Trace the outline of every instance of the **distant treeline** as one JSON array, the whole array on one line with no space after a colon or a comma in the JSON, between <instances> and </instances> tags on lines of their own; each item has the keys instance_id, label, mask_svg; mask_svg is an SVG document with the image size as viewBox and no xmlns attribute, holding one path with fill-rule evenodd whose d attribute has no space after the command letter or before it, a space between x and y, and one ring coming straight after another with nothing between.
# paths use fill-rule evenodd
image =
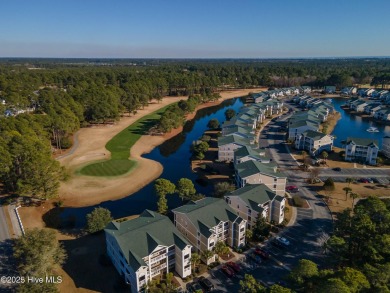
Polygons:
<instances>
[{"instance_id":1,"label":"distant treeline","mask_svg":"<svg viewBox=\"0 0 390 293\"><path fill-rule=\"evenodd\" d=\"M0 134L0 179L8 191L32 195L53 193L59 184L56 178L61 178L58 164L52 162L50 145L67 149L71 144L70 135L81 127L91 123L101 123L117 120L121 114L133 115L139 109L146 106L152 99L161 100L164 95L174 96L191 95L189 100L170 107L160 120L159 129L165 132L183 124L183 114L193 111L198 104L216 98L213 94L225 89L263 86L280 87L299 85L310 85L314 87L326 85L342 86L357 83L369 83L373 81L378 85L389 84L390 59L285 60L154 60L64 59L0 59ZM55 174L51 187L41 186L32 181L39 174ZM11 110L15 113L26 108L35 108L35 115L22 114L12 117L3 117L4 110ZM30 159L26 156L38 152L45 164ZM40 190L30 191L35 188Z\"/></svg>"}]
</instances>

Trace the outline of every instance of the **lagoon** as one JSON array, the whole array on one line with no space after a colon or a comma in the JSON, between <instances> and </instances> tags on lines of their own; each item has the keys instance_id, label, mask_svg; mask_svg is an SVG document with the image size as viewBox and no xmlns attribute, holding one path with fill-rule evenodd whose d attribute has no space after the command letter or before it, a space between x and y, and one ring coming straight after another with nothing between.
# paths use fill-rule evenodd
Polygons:
<instances>
[{"instance_id":1,"label":"lagoon","mask_svg":"<svg viewBox=\"0 0 390 293\"><path fill-rule=\"evenodd\" d=\"M218 105L202 109L197 112L195 117L184 125L183 131L154 149L148 154L144 155L145 158L151 159L160 162L164 168L161 178L170 179L174 184L181 178L185 177L190 179L194 182L196 190L200 193L210 196L213 191L213 186L202 186L195 182L197 175L191 171L190 156L190 147L193 141L199 139L207 128L207 124L210 119L217 118L221 124L225 119L224 113L227 108L233 108L237 113L243 105L243 100L239 98L235 98L227 100ZM127 216L139 214L146 209L157 210L157 197L154 191L154 187L152 182L137 192L124 198L117 200L104 202L98 205L78 208L61 208L62 211L60 215L63 225L67 223L78 228L84 227L86 214L90 213L95 207L100 206L110 210L113 218L119 218ZM168 203L170 209L176 208L183 203L177 195L171 196L167 195Z\"/></svg>"},{"instance_id":2,"label":"lagoon","mask_svg":"<svg viewBox=\"0 0 390 293\"><path fill-rule=\"evenodd\" d=\"M354 137L375 139L379 141L379 148L381 149L382 144L382 140L385 135L390 136L390 126L379 124L367 118L362 118L362 117L345 112L341 107L348 100L344 98L333 98L332 103L336 111L340 112L341 117L337 124L332 133L336 138L334 142L334 146L338 147L342 147L342 141L347 139L347 137ZM378 128L379 132L366 132L367 129L372 126Z\"/></svg>"}]
</instances>

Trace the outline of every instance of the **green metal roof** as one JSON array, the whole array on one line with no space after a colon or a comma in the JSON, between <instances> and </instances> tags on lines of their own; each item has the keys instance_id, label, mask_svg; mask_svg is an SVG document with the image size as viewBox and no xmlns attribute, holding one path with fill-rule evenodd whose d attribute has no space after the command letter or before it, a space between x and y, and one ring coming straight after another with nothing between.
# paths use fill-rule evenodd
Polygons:
<instances>
[{"instance_id":1,"label":"green metal roof","mask_svg":"<svg viewBox=\"0 0 390 293\"><path fill-rule=\"evenodd\" d=\"M222 221L225 222L235 222L241 218L235 214L237 213L222 199L216 198L209 197L196 201L192 201L187 204L172 210L172 212L177 213L181 213L186 214L191 221L204 236L208 238L212 234L209 230L217 225Z\"/></svg>"},{"instance_id":2,"label":"green metal roof","mask_svg":"<svg viewBox=\"0 0 390 293\"><path fill-rule=\"evenodd\" d=\"M303 135L306 137L312 138L314 140L318 140L326 136L327 135L321 132L309 130L308 130L304 132L303 131Z\"/></svg>"},{"instance_id":3,"label":"green metal roof","mask_svg":"<svg viewBox=\"0 0 390 293\"><path fill-rule=\"evenodd\" d=\"M311 126L315 128L317 128L319 127L319 123L316 122L311 120L305 120L301 119L303 120L290 120L289 125L290 128L297 128L303 126Z\"/></svg>"},{"instance_id":4,"label":"green metal roof","mask_svg":"<svg viewBox=\"0 0 390 293\"><path fill-rule=\"evenodd\" d=\"M258 207L270 201L271 201L275 198L276 194L270 190L267 186L263 184L259 184L251 185L249 184L228 194L227 196L238 196L253 210L258 212L262 212L264 208Z\"/></svg>"},{"instance_id":5,"label":"green metal roof","mask_svg":"<svg viewBox=\"0 0 390 293\"><path fill-rule=\"evenodd\" d=\"M256 117L255 116L248 113L239 113L238 115L237 113L237 118L243 120L249 121L256 120Z\"/></svg>"},{"instance_id":6,"label":"green metal roof","mask_svg":"<svg viewBox=\"0 0 390 293\"><path fill-rule=\"evenodd\" d=\"M236 132L247 135L254 135L250 133L252 130L252 128L248 127L244 127L236 125L232 126L234 127L229 127L225 129L225 133L228 134Z\"/></svg>"},{"instance_id":7,"label":"green metal roof","mask_svg":"<svg viewBox=\"0 0 390 293\"><path fill-rule=\"evenodd\" d=\"M282 202L285 198L284 196L276 195L274 199L276 201Z\"/></svg>"},{"instance_id":8,"label":"green metal roof","mask_svg":"<svg viewBox=\"0 0 390 293\"><path fill-rule=\"evenodd\" d=\"M349 144L353 142L354 143L357 145L366 146L373 146L378 147L378 140L374 140L366 138L358 138L348 137L346 143Z\"/></svg>"},{"instance_id":9,"label":"green metal roof","mask_svg":"<svg viewBox=\"0 0 390 293\"><path fill-rule=\"evenodd\" d=\"M277 167L275 164L271 163L261 163L257 161L250 160L236 165L235 167L240 177L243 178L256 174L260 173L271 176L275 177L284 178L287 176L281 172L277 171Z\"/></svg>"},{"instance_id":10,"label":"green metal roof","mask_svg":"<svg viewBox=\"0 0 390 293\"><path fill-rule=\"evenodd\" d=\"M146 265L142 258L143 258L149 255L155 250L158 245L167 246L177 245L181 250L190 244L183 238L178 230L168 218L150 210L145 210L138 218L121 222L117 222L113 221L107 225L104 231L109 234L113 235L129 265L135 270L142 266Z\"/></svg>"},{"instance_id":11,"label":"green metal roof","mask_svg":"<svg viewBox=\"0 0 390 293\"><path fill-rule=\"evenodd\" d=\"M264 155L260 155L259 151L261 150L257 149L254 149L250 146L244 146L244 147L237 149L234 152L234 157L239 158L250 156L256 158L260 160L265 159L270 159L268 156Z\"/></svg>"},{"instance_id":12,"label":"green metal roof","mask_svg":"<svg viewBox=\"0 0 390 293\"><path fill-rule=\"evenodd\" d=\"M248 127L248 123L243 121L244 120L240 120L235 117L233 118L229 121L227 121L223 122L222 126L223 128L226 127L239 126Z\"/></svg>"},{"instance_id":13,"label":"green metal roof","mask_svg":"<svg viewBox=\"0 0 390 293\"><path fill-rule=\"evenodd\" d=\"M229 136L219 137L218 140L218 146L222 146L227 144L234 143L244 146L246 145L250 145L250 141L249 140L236 135L227 135Z\"/></svg>"}]
</instances>

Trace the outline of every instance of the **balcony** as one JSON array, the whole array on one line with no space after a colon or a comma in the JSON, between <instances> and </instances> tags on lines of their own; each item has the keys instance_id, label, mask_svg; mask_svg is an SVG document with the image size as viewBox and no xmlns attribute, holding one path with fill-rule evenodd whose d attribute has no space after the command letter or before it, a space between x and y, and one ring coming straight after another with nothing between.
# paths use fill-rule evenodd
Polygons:
<instances>
[{"instance_id":1,"label":"balcony","mask_svg":"<svg viewBox=\"0 0 390 293\"><path fill-rule=\"evenodd\" d=\"M152 265L151 264L151 269L155 269L155 268L160 266L161 265L166 265L166 260L162 261L155 263Z\"/></svg>"},{"instance_id":2,"label":"balcony","mask_svg":"<svg viewBox=\"0 0 390 293\"><path fill-rule=\"evenodd\" d=\"M151 275L153 276L160 273L160 271L166 268L167 267L166 264L164 264L159 266L158 266L152 269L151 271Z\"/></svg>"},{"instance_id":3,"label":"balcony","mask_svg":"<svg viewBox=\"0 0 390 293\"><path fill-rule=\"evenodd\" d=\"M166 254L162 255L158 256L159 257L152 258L150 263L153 264L162 260L162 259L166 259Z\"/></svg>"},{"instance_id":4,"label":"balcony","mask_svg":"<svg viewBox=\"0 0 390 293\"><path fill-rule=\"evenodd\" d=\"M165 254L164 255L166 254L166 250L164 249L162 250L161 250L157 252L152 254L151 257L152 258L156 257L157 256Z\"/></svg>"}]
</instances>

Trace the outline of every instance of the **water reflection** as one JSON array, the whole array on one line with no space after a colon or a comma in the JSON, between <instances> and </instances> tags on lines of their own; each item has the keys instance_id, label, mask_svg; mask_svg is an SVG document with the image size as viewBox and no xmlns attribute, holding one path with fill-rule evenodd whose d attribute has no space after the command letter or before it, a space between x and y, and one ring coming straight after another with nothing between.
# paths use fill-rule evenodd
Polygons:
<instances>
[{"instance_id":1,"label":"water reflection","mask_svg":"<svg viewBox=\"0 0 390 293\"><path fill-rule=\"evenodd\" d=\"M171 138L143 157L157 161L163 165L164 169L161 177L168 179L175 183L181 178L184 177L191 179L194 183L197 191L206 195L210 195L212 191L212 186L202 186L196 182L197 175L192 172L190 164L190 146L193 141L199 139L207 128L208 121L213 118L218 119L220 123L225 120L224 113L227 108L232 108L237 111L244 105L241 100L236 98L229 100L223 102L219 105L199 110L193 120L187 122L183 128L183 132ZM83 227L85 224L85 216L97 206L101 206L110 210L114 218L118 218L140 213L145 209L157 210L156 202L157 198L154 191L153 182L132 195L119 200L104 202L98 205L94 206L79 208L64 208L57 211L64 223L71 219L73 224L77 227ZM169 208L174 208L182 204L179 196L167 196Z\"/></svg>"},{"instance_id":2,"label":"water reflection","mask_svg":"<svg viewBox=\"0 0 390 293\"><path fill-rule=\"evenodd\" d=\"M341 113L341 118L338 122L332 134L336 136L334 143L335 147L342 147L342 141L347 139L347 137L353 137L368 138L375 139L379 141L379 146L381 149L383 137L387 135L390 136L390 126L388 126L374 122L370 118L353 115L345 111L340 107L348 100L344 98L334 98L332 102L336 110ZM366 132L367 128L374 126L378 128L379 132Z\"/></svg>"}]
</instances>

